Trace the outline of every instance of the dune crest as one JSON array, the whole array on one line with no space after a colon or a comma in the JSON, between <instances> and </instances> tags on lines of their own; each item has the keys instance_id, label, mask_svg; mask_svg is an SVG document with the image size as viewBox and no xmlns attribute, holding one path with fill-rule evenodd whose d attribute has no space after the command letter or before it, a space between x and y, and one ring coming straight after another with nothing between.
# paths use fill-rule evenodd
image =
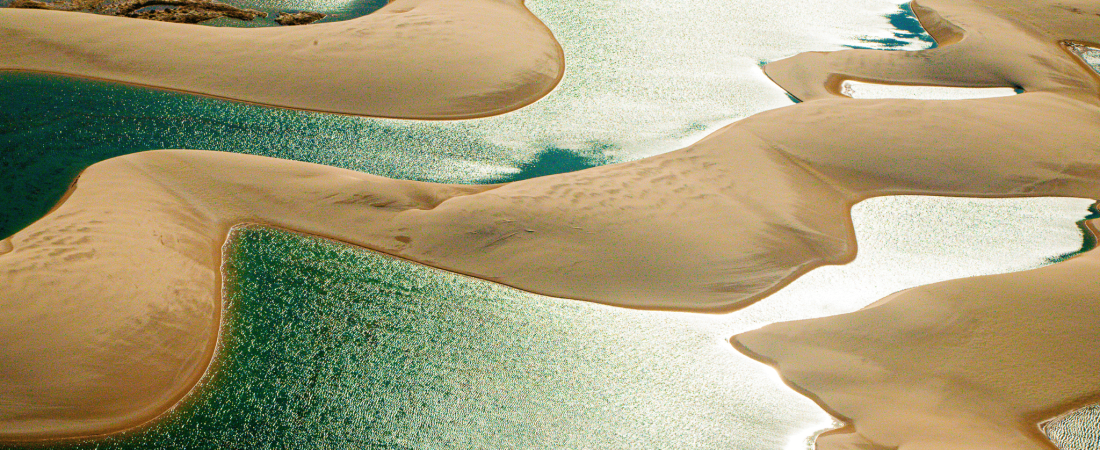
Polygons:
<instances>
[{"instance_id":1,"label":"dune crest","mask_svg":"<svg viewBox=\"0 0 1100 450\"><path fill-rule=\"evenodd\" d=\"M924 28L940 45L932 49L913 51L850 50L831 52L809 52L765 65L765 73L788 92L804 101L841 96L841 82L848 80L876 83L964 87L1005 87L1036 91L1056 92L1071 95L1097 91L1100 82L1093 71L1067 52L1058 50L1067 42L1100 43L1100 31L1096 26L1096 14L1100 12L1095 3L1087 0L1064 1L968 0L921 0L910 3Z\"/></svg>"},{"instance_id":2,"label":"dune crest","mask_svg":"<svg viewBox=\"0 0 1100 450\"><path fill-rule=\"evenodd\" d=\"M820 436L815 443L819 450L975 450L1056 450L1041 430L1038 423L1100 399L1100 375L1096 372L1100 287L1096 281L1100 252L1092 251L1075 258L1033 271L948 281L901 291L852 314L771 325L730 339L739 351L776 367L786 381L848 425ZM979 101L973 116L896 116L930 126L926 132L944 140L923 155L905 153L886 156L917 161L905 170L893 171L892 180L914 179L913 188L934 190L941 181L922 176L944 161L940 151L958 152L957 159L984 158L967 163L1002 177L1002 194L1039 189L1097 199L1100 176L1100 154L1091 143L1062 138L1082 131L1077 124L1060 123L1065 114L1080 115L1097 127L1097 75L1063 46L1100 41L1100 10L1094 2L957 1L921 1L912 5L924 25L943 47L917 52L880 52L859 50L806 54L766 66L767 74L799 98L811 100L835 97L843 80L972 87L1017 86L1030 92L1010 98ZM943 128L998 123L1002 126L1027 130L1016 137L1029 141L1049 139L1060 143L1001 153L1007 143L991 133L983 143L974 135L964 143L952 142L959 134L942 132ZM1046 105L999 111L1009 117L991 118L992 107L1028 103L1049 95ZM1077 155L1057 164L1040 161L1056 153ZM810 156L831 164L837 157L818 153ZM1026 166L1055 176L1020 173ZM1032 121L1047 122L1047 129L1029 129ZM1074 113L1061 108L1071 103L1082 108ZM1086 223L1095 235L1100 219ZM1004 158L1014 153L1023 157L1014 161ZM906 174L911 169L927 171L922 174ZM838 166L850 168L843 159Z\"/></svg>"},{"instance_id":3,"label":"dune crest","mask_svg":"<svg viewBox=\"0 0 1100 450\"><path fill-rule=\"evenodd\" d=\"M395 0L373 14L349 20L295 27L221 28L47 10L0 9L0 70L35 71L114 81L289 108L380 117L427 119L453 119L489 116L514 110L540 99L557 85L564 71L564 53L549 30L517 0Z\"/></svg>"},{"instance_id":4,"label":"dune crest","mask_svg":"<svg viewBox=\"0 0 1100 450\"><path fill-rule=\"evenodd\" d=\"M1100 400L1100 377L1094 365L1100 358L1100 330L1095 326L1100 315L1100 285L1095 278L1100 266L1100 252L1093 251L1065 262L1026 272L954 280L902 291L855 313L805 321L777 324L736 336L732 342L741 350L778 368L786 380L850 425L817 438L818 450L860 449L973 450L1055 450L1037 424L1065 412Z\"/></svg>"},{"instance_id":5,"label":"dune crest","mask_svg":"<svg viewBox=\"0 0 1100 450\"><path fill-rule=\"evenodd\" d=\"M849 211L854 202L876 195L925 194L968 196L1063 196L1100 198L1100 105L1097 76L1059 46L1063 40L1089 41L1100 18L1058 8L1059 2L963 3L918 7L924 24L962 47L980 30L991 41L1001 38L1030 43L1018 53L958 52L945 67L970 64L987 68L982 82L1025 85L1031 92L1011 97L962 101L854 100L829 94L822 65L802 66L805 57L769 65L769 73L791 91L812 101L752 116L724 128L688 148L647 159L499 185L457 186L394 180L317 165L244 155L180 150L139 153L97 163L82 173L71 196L52 213L11 238L12 251L0 256L1 307L14 312L1 318L0 359L25 368L0 377L0 440L69 437L109 432L153 418L190 390L210 360L215 345L220 307L220 248L231 225L254 222L332 238L426 264L539 293L628 307L713 312L738 310L816 266L849 262L856 250ZM857 432L879 426L874 442L921 442L913 430L941 427L950 421L903 413L874 397L849 397L845 386L817 391L813 379L833 377L831 370L858 369L860 359L835 352L808 359L809 350L787 354L782 332L737 339L744 348L784 367L789 361L826 362L804 371L811 380L798 383L834 411L854 422ZM848 54L841 65L849 72L880 73L904 53L886 57L872 52ZM1016 410L989 401L984 411L1010 414L1027 409L1027 401L1056 403L1065 396L1022 398ZM1087 297L1090 287L1085 276L1061 281L1061 287ZM1043 35L997 14L1018 9ZM1084 273L1088 264L1058 264L1055 276ZM985 340L996 345L1033 337L1025 326L1023 335ZM1029 70L1013 75L1012 62L1037 59ZM965 385L985 376L978 370L956 374ZM1051 364L1091 362L1085 352ZM1027 288L1035 275L1029 272L1013 284ZM866 328L907 325L895 323L860 323ZM974 431L1000 437L993 425ZM980 438L959 428L958 439ZM882 369L877 376L908 378ZM1062 24L1059 13L1081 19ZM922 333L908 349L922 348ZM927 69L927 79L947 76ZM0 42L22 39L8 32ZM1010 364L1006 371L1030 370ZM991 389L1009 388L991 381Z\"/></svg>"}]
</instances>

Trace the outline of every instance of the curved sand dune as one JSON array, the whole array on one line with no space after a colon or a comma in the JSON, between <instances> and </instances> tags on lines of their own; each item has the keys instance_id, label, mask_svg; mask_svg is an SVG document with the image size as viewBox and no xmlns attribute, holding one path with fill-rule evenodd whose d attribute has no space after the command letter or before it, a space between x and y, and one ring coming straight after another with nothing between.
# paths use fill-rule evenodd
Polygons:
<instances>
[{"instance_id":1,"label":"curved sand dune","mask_svg":"<svg viewBox=\"0 0 1100 450\"><path fill-rule=\"evenodd\" d=\"M818 437L817 449L910 450L1056 450L1037 423L1100 399L1100 375L1097 371L1100 310L1100 285L1097 281L1100 253L1094 251L1068 261L1026 272L949 281L902 291L853 314L774 325L733 337L732 342L740 351L777 367L786 381L849 425ZM1084 107L1077 111L1049 107L1028 111L995 108L1005 101L985 100L972 116L917 116L929 126L925 132L943 140L924 154L878 155L854 150L876 160L910 159L922 166L893 171L892 180L910 179L915 190L936 189L937 182L913 170L936 171L945 151L955 152L976 168L1002 178L1004 193L1035 189L1071 190L1095 199L1100 178L1100 152L1093 143L1066 136L1087 133L1076 121L1083 114L1096 127L1097 76L1060 47L1066 42L1100 43L1100 7L1093 2L1058 2L1004 1L968 2L923 1L915 7L927 29L946 47L910 53L855 51L805 54L767 66L769 76L799 97L813 99L835 96L843 79L893 83L959 86L1023 86L1026 90L1053 93ZM1031 121L1046 122L1046 131L1028 130L1017 145L1049 139L1048 145L1035 145L1029 155L1014 160L999 152L1007 144L992 129L959 143L957 134L943 132L944 128L999 123L1010 135ZM816 153L807 158L848 167L849 157ZM1060 163L1040 162L1045 156L1079 154ZM1052 178L1020 172L1027 167L1046 171ZM1090 222L1094 234L1099 221ZM906 121L915 116L895 116Z\"/></svg>"},{"instance_id":2,"label":"curved sand dune","mask_svg":"<svg viewBox=\"0 0 1100 450\"><path fill-rule=\"evenodd\" d=\"M851 203L862 196L895 192L929 192L973 195L1100 196L1096 177L1057 169L1096 159L1084 144L1100 139L1096 106L1038 93L991 100L949 102L817 101L744 120L684 150L636 162L494 186L453 186L391 180L329 167L245 155L190 151L155 151L120 157L91 166L80 178L71 196L54 212L11 238L12 251L0 256L0 284L10 288L3 299L3 356L24 369L5 375L0 396L19 406L4 410L0 427L5 438L68 436L108 431L149 419L183 395L201 375L213 349L218 325L220 248L231 224L258 222L342 240L429 264L544 293L634 307L712 311L739 308L816 265L847 261L854 249L847 212ZM784 149L816 141L803 136L837 132L836 141L816 140L820 154L839 154L844 139L860 139L868 130L852 125L836 131L828 120L805 120L845 106L852 120L871 121L886 114L928 114L938 117L975 117L977 102L988 102L989 117L942 142L943 135L923 133L919 124L905 125L866 150L900 155L875 164L859 151L829 167ZM1063 122L1086 131L1060 139L1034 139L1055 122L1038 120L1012 131L1007 112L1067 117ZM935 161L906 157L920 154L935 144L945 153ZM996 146L980 147L983 137L999 132ZM773 130L786 120L790 136ZM766 132L781 134L770 141L757 137ZM838 180L862 190L848 191Z\"/></svg>"},{"instance_id":3,"label":"curved sand dune","mask_svg":"<svg viewBox=\"0 0 1100 450\"><path fill-rule=\"evenodd\" d=\"M1090 0L1052 1L1007 0L921 0L910 3L922 24L940 46L932 49L907 52L868 50L849 50L833 52L809 52L765 65L766 74L790 93L804 101L840 95L841 83L845 80L886 83L965 87L1015 87L1030 91L1060 92L1069 95L1097 92L1100 83L1092 71L1076 58L1063 51L1057 51L1064 41L1100 43L1100 29L1096 24L1100 7Z\"/></svg>"},{"instance_id":4,"label":"curved sand dune","mask_svg":"<svg viewBox=\"0 0 1100 450\"><path fill-rule=\"evenodd\" d=\"M1100 358L1100 327L1100 281L1100 252L1094 251L1065 262L1027 272L954 280L902 291L860 311L833 317L772 325L734 337L734 344L750 355L777 366L786 380L852 425L818 437L817 449L914 450L1056 450L1043 434L1037 423L1100 399L1100 372L1095 367Z\"/></svg>"},{"instance_id":5,"label":"curved sand dune","mask_svg":"<svg viewBox=\"0 0 1100 450\"><path fill-rule=\"evenodd\" d=\"M564 70L564 53L548 29L517 0L396 0L374 13L350 20L294 27L221 28L44 10L0 9L0 70L37 71L116 81L282 107L381 117L432 119L470 118L504 113L536 101L556 86Z\"/></svg>"},{"instance_id":6,"label":"curved sand dune","mask_svg":"<svg viewBox=\"0 0 1100 450\"><path fill-rule=\"evenodd\" d=\"M150 419L184 395L201 375L213 352L218 325L220 248L230 225L258 222L329 237L536 292L630 307L726 312L750 303L817 265L848 262L856 249L847 210L861 198L899 193L980 196L1066 196L1100 198L1100 111L1095 76L1058 46L1062 39L1089 40L1088 30L1050 28L1047 38L1019 27L1003 27L997 12L961 2L958 10L974 14L960 45L978 28L991 38L1030 40L1043 50L1018 58L1048 69L1027 84L1034 92L1012 97L959 101L821 99L753 116L723 129L689 148L644 160L495 186L452 186L391 180L329 167L243 155L188 151L158 151L125 156L96 164L83 173L71 195L56 211L12 237L0 262L0 285L10 287L1 301L0 358L21 369L0 377L0 439L30 439L106 433ZM741 342L763 358L825 363L800 384L860 429L864 422L880 424L872 440L886 433L901 447L918 441L919 430L945 426L902 407L888 395L843 397L857 407L840 408L811 381L834 379L831 370L860 368L848 358L837 364L787 353L780 333ZM994 402L970 411L1034 424L1035 417L1013 415L1039 403L1054 415L1065 395L1019 397L1020 409ZM1065 339L1024 333L988 340L987 356L1014 355L1000 346L1029 339L1056 347ZM951 428L957 443L984 438L987 428ZM1008 364L1004 376L1044 377L1028 364ZM1093 354L1066 352L1051 365L1091 363ZM898 355L940 342L918 332ZM959 384L979 385L985 373L958 371ZM950 29L927 9L917 8L928 27ZM812 92L815 85L792 81L779 81L794 92ZM1055 3L1035 3L1015 8L1048 11ZM1007 71L1002 86L1025 84ZM851 73L861 68L859 55L846 63ZM903 379L907 374L881 371L877 377ZM957 65L971 64L972 54L959 53ZM940 16L951 17L954 5L943 5ZM1016 395L1002 392L988 397L997 400ZM807 77L805 83L823 82L825 77ZM1018 54L993 55L1010 62ZM1014 275L1032 280L1039 272ZM991 391L1009 387L991 382Z\"/></svg>"}]
</instances>

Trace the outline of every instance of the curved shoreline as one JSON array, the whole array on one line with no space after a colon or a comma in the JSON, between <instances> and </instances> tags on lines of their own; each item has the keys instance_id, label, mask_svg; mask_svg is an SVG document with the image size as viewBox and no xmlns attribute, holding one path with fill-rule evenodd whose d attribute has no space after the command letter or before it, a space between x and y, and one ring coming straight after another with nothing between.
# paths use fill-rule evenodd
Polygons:
<instances>
[{"instance_id":1,"label":"curved shoreline","mask_svg":"<svg viewBox=\"0 0 1100 450\"><path fill-rule=\"evenodd\" d=\"M0 70L46 73L122 83L262 105L348 115L429 120L470 119L512 112L541 98L557 86L565 73L564 52L548 28L518 0L461 2L453 0L397 0L368 15L345 21L290 27L248 29L208 27L57 11L0 9ZM193 67L209 67L212 73L199 77L191 76Z\"/></svg>"},{"instance_id":2,"label":"curved shoreline","mask_svg":"<svg viewBox=\"0 0 1100 450\"><path fill-rule=\"evenodd\" d=\"M634 308L709 312L741 308L816 266L847 262L856 250L849 209L859 199L895 194L1007 197L1100 197L1100 162L1092 144L1100 140L1100 79L1060 48L1061 42L1096 38L1095 18L1036 33L1018 28L999 28L1007 19L972 5L944 4L941 13L955 12L997 39L948 45L944 64L974 64L987 79L1028 88L1027 94L993 99L950 101L815 99L741 120L682 150L641 160L499 185L445 185L394 180L328 167L252 156L184 150L141 152L104 161L87 168L68 201L12 238L13 251L0 256L0 283L14 287L0 336L6 355L22 363L0 392L25 407L16 420L0 421L4 439L50 428L56 436L145 412L182 389L179 383L165 383L163 374L206 373L211 326L223 294L198 287L220 286L221 248L233 224L256 222L331 239L532 292ZM919 322L933 312L961 318L960 294L938 291L958 284L998 292L1002 284L981 284L990 279L1067 289L1083 277L1043 278L1032 275L1085 270L1095 252L1031 272L953 281L904 291L855 314L768 327L734 339L747 351L778 364L785 378L851 423L850 433L823 434L821 449L878 443L887 435L899 446L945 449L966 440L1009 438L1001 448L1035 449L998 433L1027 433L1019 425L1000 430L1006 416L1025 422L1037 411L1011 409L1019 400L1042 412L1097 395L1095 386L1064 385L1063 398L1002 399L1003 385L988 386L993 402L974 414L998 416L973 428L952 429L947 413L918 415L925 398L890 399L889 394L919 392L965 399L986 392L941 382L942 394L921 377L909 389L887 388L858 402L849 392L874 388L873 382L839 387L827 384L842 370L871 370L869 377L883 376L859 352L876 350L863 341L838 363L827 359L844 353L825 350L822 358L805 356L844 340L821 338L795 346L783 331L852 320L856 330L911 326L924 334L909 336L905 327L876 356L914 357L946 347L924 348L921 336L944 340L964 338L943 330L953 321ZM832 69L828 64L801 65L821 58L850 71L874 72L909 55L848 51L780 61L794 77L779 82L790 92L817 92ZM896 317L859 323L859 317L893 311L905 296L927 291L940 297L919 307L952 306L929 312L911 306ZM961 367L953 380L966 387L995 376ZM59 403L85 415L57 425L47 411ZM908 76L941 82L944 75L908 61ZM900 366L889 377L901 384L923 367ZM1073 366L1089 356L1087 349L1056 361ZM112 380L112 392L87 388L90 380ZM1036 23L1042 23L1049 1L1032 4ZM788 362L822 366L791 375ZM1018 45L1019 53L990 53L1001 45ZM1009 355L1016 348L1005 343L990 354ZM938 426L955 433L954 441L945 441ZM132 372L143 364L154 365L134 379ZM908 338L904 356L893 344ZM1026 344L1037 337L1027 333L1015 337ZM1011 6L1008 0L988 0L989 5ZM993 333L982 343L1002 344ZM34 374L60 372L48 381Z\"/></svg>"},{"instance_id":3,"label":"curved shoreline","mask_svg":"<svg viewBox=\"0 0 1100 450\"><path fill-rule=\"evenodd\" d=\"M222 340L230 323L225 321L228 306L227 302L231 287L219 280L219 316L215 321L216 325L208 355L210 361L205 371L199 374L197 380L181 393L177 399L164 406L161 412L150 418L120 425L116 428L99 433L79 436L5 439L0 442L28 445L35 448L53 443L62 443L94 439L122 433L130 433L156 423L173 410L187 407L188 399L217 375L216 370L219 357L226 356L218 350L222 345ZM298 235L318 238L398 259L413 264L438 270L453 271L410 259L330 236L306 233L272 224L253 221L242 221L225 228L223 244L215 252L216 260L221 261L219 273L220 280L225 280L225 267L229 260L225 256L225 248L231 244L235 232L239 229L251 227L274 229ZM832 416L849 424L843 427L822 432L819 436L826 436L831 434L850 432L854 429L847 418L842 414L832 409L811 391L804 388L781 375L782 382L800 394L807 397ZM778 370L778 363L754 352L737 341L736 336L730 339L730 343L741 353ZM939 197L968 198L1030 198L1028 197L1001 197L995 196L978 197L964 196L946 196ZM524 292L528 292L499 282L471 276L476 279L504 286ZM1085 221L1090 230L1095 230L1094 223L1100 223L1100 219ZM1084 399L1080 406L1095 403L1096 399ZM1049 419L1051 415L1041 415L1036 421ZM653 308L660 311L679 311L674 309L670 310ZM892 195L879 195L862 200ZM537 295L546 295L533 292L529 292ZM934 198L938 195L927 195ZM61 206L62 201L55 208Z\"/></svg>"}]
</instances>

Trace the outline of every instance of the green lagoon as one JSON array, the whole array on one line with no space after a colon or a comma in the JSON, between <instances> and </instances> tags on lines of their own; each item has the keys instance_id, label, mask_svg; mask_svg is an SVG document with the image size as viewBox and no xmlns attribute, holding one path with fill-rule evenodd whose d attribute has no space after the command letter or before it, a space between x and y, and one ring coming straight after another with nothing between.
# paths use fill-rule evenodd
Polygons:
<instances>
[{"instance_id":1,"label":"green lagoon","mask_svg":"<svg viewBox=\"0 0 1100 450\"><path fill-rule=\"evenodd\" d=\"M900 289L947 279L1033 268L1081 250L1085 239L1075 223L1090 213L1084 199L1021 199L1009 200L890 197L864 201L853 210L861 254L851 265L818 269L756 305L726 316L627 310L530 294L313 237L251 226L237 228L226 245L226 313L220 350L204 382L179 406L149 426L106 438L48 445L59 449L548 449L808 449L814 433L835 425L815 404L784 386L773 370L734 351L727 338L768 323L850 312ZM677 149L734 120L792 101L760 72L759 64L805 51L860 47L901 50L932 46L907 9L894 0L792 1L704 0L681 4L652 0L581 0L567 4L530 0L526 4L552 28L566 50L568 69L561 87L531 107L498 117L457 122L383 120L274 109L93 81L18 73L0 74L0 191L6 206L0 213L0 236L10 235L46 213L84 167L110 157L151 149L184 148L240 152L332 165L397 178L458 183L503 182L640 158ZM1095 410L1085 410L1049 428L1062 449L1100 449ZM378 4L322 1L295 7L339 14L334 20L368 12ZM275 10L288 5L242 1L236 4Z\"/></svg>"}]
</instances>

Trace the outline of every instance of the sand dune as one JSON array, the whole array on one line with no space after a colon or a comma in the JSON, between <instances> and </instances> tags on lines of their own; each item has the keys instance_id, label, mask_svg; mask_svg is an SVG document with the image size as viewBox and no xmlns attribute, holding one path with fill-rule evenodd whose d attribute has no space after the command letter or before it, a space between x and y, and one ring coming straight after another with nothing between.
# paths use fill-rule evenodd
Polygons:
<instances>
[{"instance_id":1,"label":"sand dune","mask_svg":"<svg viewBox=\"0 0 1100 450\"><path fill-rule=\"evenodd\" d=\"M883 83L968 87L1018 87L1028 91L1058 92L1070 95L1097 91L1098 81L1094 73L1076 58L1059 49L1064 41L1100 43L1100 31L1096 26L1096 3L1088 0L1065 1L981 0L922 0L911 4L922 24L940 46L932 49L908 52L865 50L805 53L766 65L765 73L786 90L804 101L840 95L841 81L848 80Z\"/></svg>"},{"instance_id":2,"label":"sand dune","mask_svg":"<svg viewBox=\"0 0 1100 450\"><path fill-rule=\"evenodd\" d=\"M1100 253L1094 251L1065 262L1027 272L950 281L902 291L858 312L834 317L773 325L732 338L737 349L776 366L787 381L849 425L817 438L818 450L862 449L950 450L954 449L1049 450L1057 448L1041 433L1037 423L1100 399L1100 378L1096 372L1100 286L1096 280ZM936 11L914 5L924 24L945 47L910 54L856 51L803 55L768 66L768 75L804 99L829 98L843 79L957 86L1021 86L1036 93L977 102L970 117L908 114L895 109L892 117L927 126L923 132L938 140L921 154L905 150L864 156L902 164L889 175L889 185L898 181L912 189L937 191L947 183L960 187L975 180L942 163L952 159L1001 182L990 192L971 184L971 193L991 195L1038 190L1071 191L1096 199L1100 180L1100 154L1090 142L1076 140L1080 118L1096 124L1097 76L1060 47L1066 42L1098 42L1098 9L1094 2L920 2ZM850 170L848 158L814 152L807 158ZM943 129L991 126L982 133L964 137ZM938 170L955 180L933 179L926 175ZM1078 153L1057 164L1043 158ZM1001 140L995 129L1016 137L1011 141ZM1030 145L1042 139L1053 145ZM872 189L891 189L886 183Z\"/></svg>"},{"instance_id":3,"label":"sand dune","mask_svg":"<svg viewBox=\"0 0 1100 450\"><path fill-rule=\"evenodd\" d=\"M768 294L814 266L847 262L856 252L848 209L864 197L894 194L934 194L968 196L1066 196L1100 198L1100 106L1097 77L1061 48L1060 40L1090 41L1100 19L1055 2L958 2L917 7L923 21L946 44L937 56L910 58L903 53L847 52L801 57L767 66L770 75L792 92L811 101L754 116L728 126L688 148L644 160L501 185L454 186L398 181L322 166L243 155L176 150L132 154L96 164L83 173L72 194L56 211L10 238L10 251L0 256L0 284L9 288L1 300L2 359L25 368L0 377L0 438L19 439L85 435L116 430L154 417L190 389L205 367L215 346L220 296L220 248L230 226L251 221L324 236L539 293L630 307L714 312L734 310ZM1080 347L1096 338L1088 328L1062 328L1089 321L1096 312L1076 304L1096 291L1089 280L1092 256L1034 272L961 281L976 300L933 285L918 307L904 293L853 317L776 326L737 339L744 349L779 364L783 374L854 424L854 434L823 437L821 448L962 448L968 441L1021 449L1040 441L1026 426L1092 395L1085 377L1059 385L1052 373L1077 374L1097 357ZM1031 92L1011 97L961 101L851 100L829 90L830 82L855 74L870 81L1026 87ZM956 79L922 67L917 62L973 68L976 74ZM836 320L861 330L882 329L884 337L863 331L870 343L842 339ZM929 383L927 362L958 368ZM1051 314L1042 303L1016 305L1031 297L1065 308ZM973 363L999 363L1000 372L966 369ZM1047 345L1041 355L1016 348L1021 343ZM1003 41L1020 43L1019 49L981 46ZM957 320L996 311L967 325ZM906 307L926 314L897 318ZM958 50L970 45L999 51ZM860 383L843 383L849 372Z\"/></svg>"},{"instance_id":4,"label":"sand dune","mask_svg":"<svg viewBox=\"0 0 1100 450\"><path fill-rule=\"evenodd\" d=\"M1055 450L1036 424L1086 403L1100 401L1100 375L1094 365L1100 358L1100 329L1096 326L1100 312L1100 284L1095 276L1100 268L1100 253L1092 252L1065 262L1027 272L954 280L899 292L859 312L834 317L773 325L735 337L734 343L747 352L777 366L788 381L853 425L818 438L818 449L1011 450Z\"/></svg>"},{"instance_id":5,"label":"sand dune","mask_svg":"<svg viewBox=\"0 0 1100 450\"><path fill-rule=\"evenodd\" d=\"M916 191L973 195L1100 196L1097 172L1058 170L1095 157L1085 144L1100 138L1093 107L1039 93L1006 98L996 111L1070 112L1067 123L1091 131L1067 136L1071 141L1024 139L1052 124L1042 121L1009 134L997 120L980 121L952 139L958 150L939 142L945 153L935 160L885 158L881 164L868 161L869 152L811 162L808 153L785 152L786 146L804 143L794 136L769 141L756 137L786 120L793 135L839 133L827 119L801 123L796 117L822 115L838 107L851 108L849 117L865 120L881 116L889 102L849 102L850 107L823 100L747 119L685 150L636 162L496 186L453 186L391 180L323 166L244 155L193 151L158 151L130 155L95 164L82 175L70 197L55 212L12 237L10 252L0 256L0 284L13 287L4 297L4 354L26 370L8 375L0 391L21 408L7 409L2 424L5 437L76 435L104 431L154 416L152 403L166 409L200 377L214 344L220 295L218 277L220 247L231 224L257 222L338 239L436 266L542 293L632 307L724 311L744 306L816 265L845 262L855 251L847 208L863 195ZM904 155L922 150L944 136L902 129L866 151ZM969 101L904 104L935 117L973 116ZM970 140L998 132L1002 138L990 152L966 153ZM833 155L846 147L822 138L815 145L821 155ZM51 408L63 407L80 412L60 421ZM868 130L853 126L840 140ZM51 373L46 387L40 373Z\"/></svg>"},{"instance_id":6,"label":"sand dune","mask_svg":"<svg viewBox=\"0 0 1100 450\"><path fill-rule=\"evenodd\" d=\"M102 79L291 108L381 117L432 119L470 118L504 113L536 101L557 85L564 70L564 53L548 29L517 0L395 0L375 13L351 20L297 27L221 28L45 10L0 9L0 70L27 70Z\"/></svg>"}]
</instances>

